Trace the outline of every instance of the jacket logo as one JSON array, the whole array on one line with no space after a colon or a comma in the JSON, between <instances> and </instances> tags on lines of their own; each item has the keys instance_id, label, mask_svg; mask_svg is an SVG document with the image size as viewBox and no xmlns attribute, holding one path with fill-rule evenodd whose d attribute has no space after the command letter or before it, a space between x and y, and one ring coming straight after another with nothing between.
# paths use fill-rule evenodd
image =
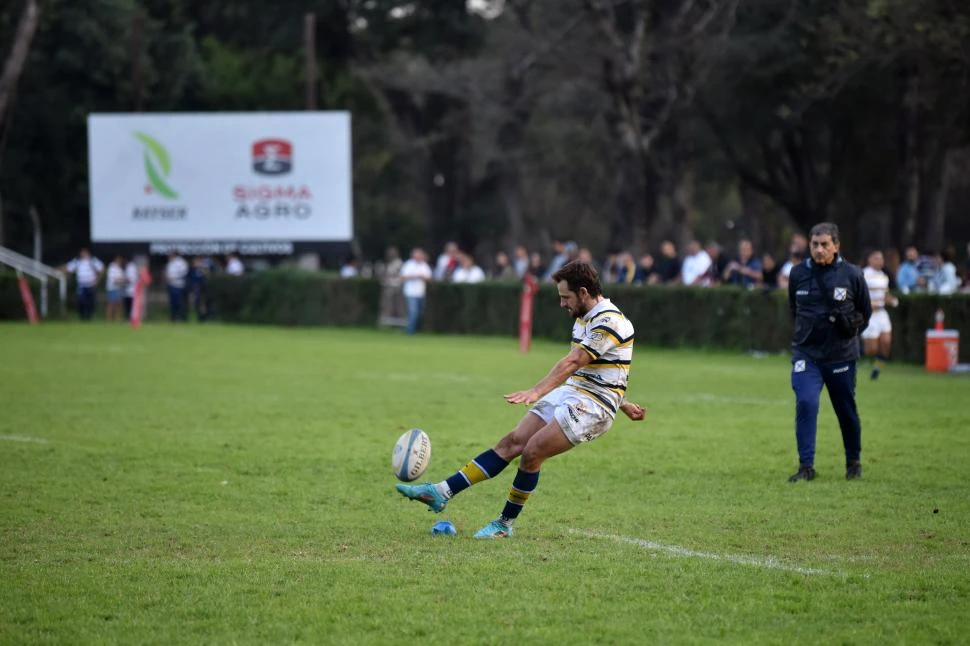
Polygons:
<instances>
[{"instance_id":1,"label":"jacket logo","mask_svg":"<svg viewBox=\"0 0 970 646\"><path fill-rule=\"evenodd\" d=\"M833 299L836 301L845 301L847 297L847 288L840 287L836 287L834 291Z\"/></svg>"}]
</instances>

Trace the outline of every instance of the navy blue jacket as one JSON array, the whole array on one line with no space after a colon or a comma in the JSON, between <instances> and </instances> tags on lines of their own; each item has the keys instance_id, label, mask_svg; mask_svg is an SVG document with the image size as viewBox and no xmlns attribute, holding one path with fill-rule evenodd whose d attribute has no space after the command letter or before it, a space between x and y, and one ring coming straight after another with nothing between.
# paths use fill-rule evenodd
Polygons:
<instances>
[{"instance_id":1,"label":"navy blue jacket","mask_svg":"<svg viewBox=\"0 0 970 646\"><path fill-rule=\"evenodd\" d=\"M789 280L789 303L794 322L794 331L792 345L794 358L807 358L816 363L823 364L853 361L859 358L859 337L843 338L829 319L830 310L829 297L837 308L845 312L858 311L863 317L862 330L867 326L872 313L869 291L861 270L837 255L832 264L823 266L815 264L810 258L792 268ZM821 292L815 275L819 276L829 299Z\"/></svg>"}]
</instances>

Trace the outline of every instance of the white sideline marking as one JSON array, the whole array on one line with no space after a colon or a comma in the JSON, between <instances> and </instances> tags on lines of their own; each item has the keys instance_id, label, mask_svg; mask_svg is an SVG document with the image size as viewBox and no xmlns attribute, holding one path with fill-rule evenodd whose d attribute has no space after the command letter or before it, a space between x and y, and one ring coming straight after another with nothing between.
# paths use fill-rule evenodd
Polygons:
<instances>
[{"instance_id":1,"label":"white sideline marking","mask_svg":"<svg viewBox=\"0 0 970 646\"><path fill-rule=\"evenodd\" d=\"M653 552L662 552L671 556L700 558L705 559L793 572L801 574L820 575L831 575L840 573L822 569L804 567L786 564L771 556L761 558L751 556L713 553L699 551L674 545L667 545L648 540L570 528L568 532L594 538L605 539L638 546Z\"/></svg>"},{"instance_id":2,"label":"white sideline marking","mask_svg":"<svg viewBox=\"0 0 970 646\"><path fill-rule=\"evenodd\" d=\"M17 435L0 435L0 440L13 441L20 442L49 443L47 439L29 436Z\"/></svg>"}]
</instances>

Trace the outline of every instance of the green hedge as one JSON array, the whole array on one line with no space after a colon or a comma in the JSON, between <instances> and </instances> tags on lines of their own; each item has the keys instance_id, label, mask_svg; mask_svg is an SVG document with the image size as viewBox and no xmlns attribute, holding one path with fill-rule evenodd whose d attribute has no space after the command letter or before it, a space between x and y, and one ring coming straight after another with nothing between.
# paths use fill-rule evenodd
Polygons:
<instances>
[{"instance_id":1,"label":"green hedge","mask_svg":"<svg viewBox=\"0 0 970 646\"><path fill-rule=\"evenodd\" d=\"M238 276L217 276L210 279L207 291L212 301L214 318L230 322L289 325L376 326L379 306L380 286L377 281L358 279L341 279L317 273L294 269L279 269Z\"/></svg>"},{"instance_id":2,"label":"green hedge","mask_svg":"<svg viewBox=\"0 0 970 646\"><path fill-rule=\"evenodd\" d=\"M636 324L638 342L657 347L688 347L783 352L789 350L791 325L785 293L725 288L712 289L610 286L607 293ZM219 318L226 321L308 325L342 325L373 326L377 320L380 286L376 281L343 279L295 270L281 270L239 277L221 277L212 281L212 295ZM489 283L465 285L431 283L429 287L424 329L436 333L517 335L521 286L515 283ZM970 295L942 296L906 296L892 313L894 324L894 355L897 360L920 363L924 360L924 331L932 325L937 307L945 309L948 327L961 330L961 361L970 362ZM567 315L559 308L556 290L550 285L542 285L535 301L534 337L567 342L571 333Z\"/></svg>"},{"instance_id":3,"label":"green hedge","mask_svg":"<svg viewBox=\"0 0 970 646\"><path fill-rule=\"evenodd\" d=\"M785 293L756 290L610 286L606 292L635 323L639 343L657 347L692 347L783 352L789 348L791 326ZM378 318L381 285L375 280L349 279L294 269L285 269L248 274L242 277L216 276L208 283L215 318L229 322L290 325L375 326ZM424 329L440 333L516 336L521 287L518 283L490 283L463 285L431 283L429 287ZM919 295L902 297L900 306L891 312L894 328L894 359L920 364L924 362L925 330L933 326L936 309L942 308L946 315L946 327L961 331L960 361L970 363L970 295L944 296ZM555 287L543 284L535 301L534 336L566 343L570 335L570 320L559 307ZM0 273L0 319L25 319L14 273ZM59 315L56 283L49 283L51 314ZM69 310L74 311L73 287L69 288ZM35 298L39 303L39 283L32 281ZM154 307L156 317L165 308Z\"/></svg>"}]
</instances>

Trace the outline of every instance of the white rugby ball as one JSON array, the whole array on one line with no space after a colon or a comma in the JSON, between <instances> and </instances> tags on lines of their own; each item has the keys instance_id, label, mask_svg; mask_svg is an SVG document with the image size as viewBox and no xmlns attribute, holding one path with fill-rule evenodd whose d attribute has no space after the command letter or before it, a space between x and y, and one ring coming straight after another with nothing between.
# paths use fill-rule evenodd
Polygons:
<instances>
[{"instance_id":1,"label":"white rugby ball","mask_svg":"<svg viewBox=\"0 0 970 646\"><path fill-rule=\"evenodd\" d=\"M429 436L422 429L412 429L404 433L397 441L392 452L392 468L397 478L406 482L412 481L424 474L430 464L431 456L431 445Z\"/></svg>"}]
</instances>

